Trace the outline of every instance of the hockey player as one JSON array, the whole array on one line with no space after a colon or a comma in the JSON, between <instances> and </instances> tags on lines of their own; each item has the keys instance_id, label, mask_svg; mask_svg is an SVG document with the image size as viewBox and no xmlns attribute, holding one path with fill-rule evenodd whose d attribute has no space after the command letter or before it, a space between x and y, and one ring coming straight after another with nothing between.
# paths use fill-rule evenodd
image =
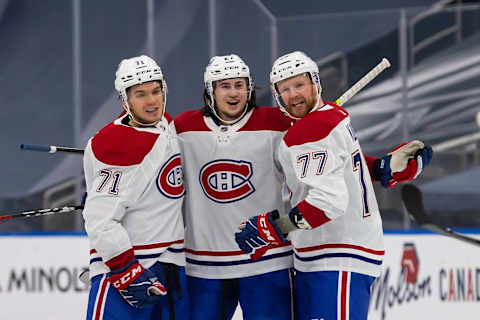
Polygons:
<instances>
[{"instance_id":1,"label":"hockey player","mask_svg":"<svg viewBox=\"0 0 480 320\"><path fill-rule=\"evenodd\" d=\"M184 193L180 153L172 120L165 110L167 87L161 69L154 60L144 55L122 60L116 72L115 89L119 92L126 113L107 125L88 141L84 156L84 169L88 195L83 213L91 250L90 270L91 284L86 319L189 319L188 293L186 289L185 258L183 250L184 230L181 209Z\"/></svg>"},{"instance_id":2,"label":"hockey player","mask_svg":"<svg viewBox=\"0 0 480 320\"><path fill-rule=\"evenodd\" d=\"M292 122L276 108L256 106L254 84L248 67L238 55L214 56L204 71L205 90L203 94L204 106L201 110L187 111L174 119L184 160L184 178L186 190L184 209L186 232L187 275L193 319L230 319L239 302L245 319L291 319L292 308L289 268L293 267L291 247L287 244L281 244L268 250L262 258L255 261L238 249L233 235L239 223L249 217L252 212L270 211L279 207L280 214L288 212L281 194L283 178L276 156L276 147L280 142L284 132Z\"/></svg>"},{"instance_id":3,"label":"hockey player","mask_svg":"<svg viewBox=\"0 0 480 320\"><path fill-rule=\"evenodd\" d=\"M278 148L279 160L286 177L286 182L291 193L291 203L293 207L288 214L280 217L275 209L251 218L241 225L242 231L235 235L237 243L244 252L250 253L254 250L261 250L267 246L285 243L288 234L294 248L294 258L296 294L296 315L298 319L367 319L371 283L379 275L384 253L382 224L367 164L354 131L347 111L333 104L323 103L317 65L305 54L297 51L278 58L273 65L270 77L273 92L282 110L291 117L299 120L286 132ZM400 146L384 157L370 162L373 177L382 181L383 186L390 187L399 182L414 179L428 163L432 156L432 149L416 141Z\"/></svg>"}]
</instances>

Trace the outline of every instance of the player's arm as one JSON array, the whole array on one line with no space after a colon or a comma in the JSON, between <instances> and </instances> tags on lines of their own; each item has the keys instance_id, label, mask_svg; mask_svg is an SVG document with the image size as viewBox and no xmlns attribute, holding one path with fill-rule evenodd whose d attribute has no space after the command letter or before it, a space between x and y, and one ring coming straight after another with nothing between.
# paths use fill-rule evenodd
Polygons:
<instances>
[{"instance_id":1,"label":"player's arm","mask_svg":"<svg viewBox=\"0 0 480 320\"><path fill-rule=\"evenodd\" d=\"M329 135L328 138L304 144L300 146L288 147L284 142L280 146L280 156L290 164L285 170L294 171L298 182L307 186L308 194L286 215L280 217L276 210L252 217L241 226L242 231L234 235L239 246L244 252L249 253L253 251L257 254L257 250L269 245L277 245L285 242L286 237L289 232L299 229L310 229L317 228L324 224L345 214L346 207L348 202L348 193L343 173L346 161L350 161L350 154L345 153L346 148L342 136Z\"/></svg>"},{"instance_id":2,"label":"player's arm","mask_svg":"<svg viewBox=\"0 0 480 320\"><path fill-rule=\"evenodd\" d=\"M388 188L392 187L401 182L409 181L413 180L419 176L423 170L430 162L433 156L433 150L431 146L425 146L424 143L418 140L414 140L407 143L403 143L396 147L386 155L377 159L371 156L365 155L365 159L367 163L373 181L380 181L383 187Z\"/></svg>"},{"instance_id":3,"label":"player's arm","mask_svg":"<svg viewBox=\"0 0 480 320\"><path fill-rule=\"evenodd\" d=\"M391 187L399 182L413 180L421 173L423 168L429 163L432 157L432 148L424 145L421 141L416 140L411 142L402 144L383 157L378 159L367 155L364 156L371 175L378 178L384 187ZM315 206L310 204L308 198L301 202L291 210L288 216L280 217L274 221L280 232L285 236L290 232L299 229L308 229L315 228L331 220L331 214L329 215L319 208L324 206ZM333 185L335 181L331 181L326 185ZM316 191L315 186L309 190ZM343 190L340 185L338 190ZM337 177L338 181L343 178ZM340 170L340 168L335 168L334 170ZM332 212L328 209L327 212Z\"/></svg>"},{"instance_id":4,"label":"player's arm","mask_svg":"<svg viewBox=\"0 0 480 320\"><path fill-rule=\"evenodd\" d=\"M83 213L85 221L85 226L91 245L101 257L106 266L110 269L108 279L114 287L118 289L123 298L132 306L141 307L145 304L158 302L158 297L150 296L149 291L156 295L166 293L165 288L158 282L153 274L142 266L135 258L133 248L128 234L122 223L127 208L136 202L144 188L146 180L139 165L133 166L118 166L106 165L96 160L89 144L85 150L84 161L88 195Z\"/></svg>"}]
</instances>

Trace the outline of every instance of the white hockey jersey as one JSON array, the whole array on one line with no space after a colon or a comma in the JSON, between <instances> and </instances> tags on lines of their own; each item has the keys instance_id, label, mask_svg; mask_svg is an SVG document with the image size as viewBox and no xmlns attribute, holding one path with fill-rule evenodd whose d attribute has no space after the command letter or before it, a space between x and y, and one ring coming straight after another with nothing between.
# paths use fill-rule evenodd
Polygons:
<instances>
[{"instance_id":1,"label":"white hockey jersey","mask_svg":"<svg viewBox=\"0 0 480 320\"><path fill-rule=\"evenodd\" d=\"M334 270L350 271L375 276L379 275L384 254L382 223L368 168L357 138L352 128L348 114L345 110L337 106L327 104L319 109L308 114L292 126L285 135L279 147L279 159L286 176L286 181L291 193L291 204L299 208L304 217L320 226L312 230L298 230L289 234L294 248L294 267L303 272Z\"/></svg>"},{"instance_id":2,"label":"white hockey jersey","mask_svg":"<svg viewBox=\"0 0 480 320\"><path fill-rule=\"evenodd\" d=\"M181 266L185 266L184 243L184 227L181 209L185 190L183 184L180 152L174 126L170 116L166 115L156 127L136 128L124 124L129 119L123 116L101 129L88 143L84 155L84 170L88 195L83 213L91 250L90 277L121 267L135 256L144 267L148 268L158 261L173 263Z\"/></svg>"},{"instance_id":3,"label":"white hockey jersey","mask_svg":"<svg viewBox=\"0 0 480 320\"><path fill-rule=\"evenodd\" d=\"M240 250L234 238L234 233L239 231L240 223L252 216L276 209L283 215L288 211L288 201L282 200L282 188L284 181L276 155L281 138L291 122L277 108L259 107L247 113L242 120L231 126L217 125L212 118L203 116L200 110L186 112L175 118L175 124L184 161L184 179L186 191L184 210L186 229L186 240L187 274L196 277L214 279L228 279L255 275L293 267L292 250L289 244L270 249L260 260L254 261Z\"/></svg>"}]
</instances>

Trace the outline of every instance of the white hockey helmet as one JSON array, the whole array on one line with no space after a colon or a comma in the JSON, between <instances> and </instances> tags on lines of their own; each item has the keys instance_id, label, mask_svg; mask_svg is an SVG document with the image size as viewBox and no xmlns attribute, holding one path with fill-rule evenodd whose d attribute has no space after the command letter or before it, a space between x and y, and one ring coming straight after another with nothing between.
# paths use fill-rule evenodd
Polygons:
<instances>
[{"instance_id":1,"label":"white hockey helmet","mask_svg":"<svg viewBox=\"0 0 480 320\"><path fill-rule=\"evenodd\" d=\"M114 84L116 90L120 96L124 105L125 110L132 120L142 125L151 125L149 124L141 123L134 119L129 106L128 102L127 89L135 85L145 83L151 81L158 81L160 82L163 95L163 101L164 103L163 112L165 112L167 92L167 85L160 67L157 64L153 59L145 55L134 57L127 59L123 59L120 63L116 72L116 76Z\"/></svg>"},{"instance_id":2,"label":"white hockey helmet","mask_svg":"<svg viewBox=\"0 0 480 320\"><path fill-rule=\"evenodd\" d=\"M204 74L204 82L205 88L210 99L208 102L209 107L215 116L220 120L226 123L231 124L236 122L242 118L245 114L251 97L254 85L250 73L249 68L243 60L238 55L230 54L231 55L219 56L215 56L210 59L209 63L206 67ZM233 78L247 78L248 94L247 104L242 114L239 118L232 121L226 121L220 118L216 112L213 94L214 88L214 82L221 80L230 79Z\"/></svg>"},{"instance_id":3,"label":"white hockey helmet","mask_svg":"<svg viewBox=\"0 0 480 320\"><path fill-rule=\"evenodd\" d=\"M275 60L270 75L270 81L272 93L274 96L282 112L291 118L299 120L295 117L294 117L288 113L282 100L279 94L276 86L279 81L302 74L307 73L309 74L312 81L317 87L317 104L320 99L322 88L320 83L318 66L313 60L304 53L300 51L296 51L284 55Z\"/></svg>"}]
</instances>

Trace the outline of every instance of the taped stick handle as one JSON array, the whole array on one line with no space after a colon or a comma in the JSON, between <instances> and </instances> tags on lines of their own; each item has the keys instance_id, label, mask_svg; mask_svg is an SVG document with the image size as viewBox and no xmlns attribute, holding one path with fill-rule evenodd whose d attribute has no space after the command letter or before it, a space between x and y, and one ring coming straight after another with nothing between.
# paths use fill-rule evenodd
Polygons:
<instances>
[{"instance_id":1,"label":"taped stick handle","mask_svg":"<svg viewBox=\"0 0 480 320\"><path fill-rule=\"evenodd\" d=\"M382 72L386 69L391 66L390 62L384 57L381 62L378 64L364 76L358 81L339 98L335 101L337 105L341 106L353 97L357 93L375 78Z\"/></svg>"},{"instance_id":2,"label":"taped stick handle","mask_svg":"<svg viewBox=\"0 0 480 320\"><path fill-rule=\"evenodd\" d=\"M73 212L77 210L80 210L84 208L84 205L76 205L72 206L67 206L55 208L41 209L27 211L0 216L0 222L5 221L6 221L18 218L25 218L39 216L43 216L58 213L66 213Z\"/></svg>"},{"instance_id":3,"label":"taped stick handle","mask_svg":"<svg viewBox=\"0 0 480 320\"><path fill-rule=\"evenodd\" d=\"M84 150L82 149L66 147L57 146L49 145L40 145L26 144L22 144L21 143L20 148L24 150L34 151L47 152L49 153L64 152L83 154Z\"/></svg>"}]
</instances>

